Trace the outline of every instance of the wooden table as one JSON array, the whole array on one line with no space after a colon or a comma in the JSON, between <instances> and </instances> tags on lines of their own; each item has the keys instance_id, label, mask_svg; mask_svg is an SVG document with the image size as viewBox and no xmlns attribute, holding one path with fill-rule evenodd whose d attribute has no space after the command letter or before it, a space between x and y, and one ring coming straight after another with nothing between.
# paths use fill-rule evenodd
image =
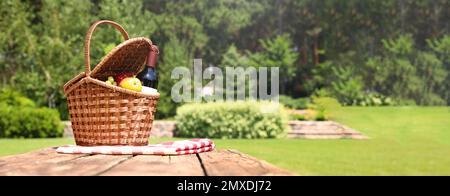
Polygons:
<instances>
[{"instance_id":1,"label":"wooden table","mask_svg":"<svg viewBox=\"0 0 450 196\"><path fill-rule=\"evenodd\" d=\"M123 155L84 155L62 154L56 153L54 147L19 155L9 156L0 158L0 175L71 175L95 176L122 175L152 175L175 176L240 176L281 175L292 175L294 174L278 168L266 162L244 154L234 150L217 150L210 152L192 155L175 156Z\"/></svg>"}]
</instances>

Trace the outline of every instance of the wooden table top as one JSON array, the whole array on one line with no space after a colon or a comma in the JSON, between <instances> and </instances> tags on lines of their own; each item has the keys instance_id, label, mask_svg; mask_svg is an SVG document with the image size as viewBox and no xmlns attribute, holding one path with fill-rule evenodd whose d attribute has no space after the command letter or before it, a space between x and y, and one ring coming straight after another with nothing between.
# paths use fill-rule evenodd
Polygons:
<instances>
[{"instance_id":1,"label":"wooden table top","mask_svg":"<svg viewBox=\"0 0 450 196\"><path fill-rule=\"evenodd\" d=\"M210 152L191 155L174 156L130 155L86 155L64 154L56 153L54 147L40 150L18 155L3 157L0 158L0 176L9 175L46 175L93 176L139 175L152 176L250 176L273 175L293 175L292 173L278 168L266 162L234 150L217 150Z\"/></svg>"}]
</instances>

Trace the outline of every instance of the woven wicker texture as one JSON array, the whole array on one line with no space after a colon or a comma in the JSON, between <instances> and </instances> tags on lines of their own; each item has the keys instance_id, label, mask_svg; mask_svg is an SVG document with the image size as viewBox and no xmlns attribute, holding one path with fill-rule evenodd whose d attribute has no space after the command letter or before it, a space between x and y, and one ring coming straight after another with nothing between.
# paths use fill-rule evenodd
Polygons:
<instances>
[{"instance_id":1,"label":"woven wicker texture","mask_svg":"<svg viewBox=\"0 0 450 196\"><path fill-rule=\"evenodd\" d=\"M85 45L85 65L86 71L81 73L65 84L64 89L67 98L69 111L76 144L82 146L111 145L127 145L140 146L147 145L156 109L156 104L159 98L159 94L145 94L106 84L104 81L108 76L112 76L121 72L131 72L135 74L141 69L152 46L151 40L144 38L136 38L127 40L129 36L124 29L119 25L111 21L98 21L92 25L87 34ZM108 24L112 25L119 30L127 41L123 42L114 49L90 72L90 62L89 58L90 40L95 29L100 24Z\"/></svg>"},{"instance_id":2,"label":"woven wicker texture","mask_svg":"<svg viewBox=\"0 0 450 196\"><path fill-rule=\"evenodd\" d=\"M96 78L102 80L106 80L108 76L113 76L118 74L122 72L126 72L133 73L134 75L138 74L143 67L146 61L148 55L151 48L152 43L146 38L135 38L126 41L122 43L114 49L93 69L91 73L91 77Z\"/></svg>"}]
</instances>

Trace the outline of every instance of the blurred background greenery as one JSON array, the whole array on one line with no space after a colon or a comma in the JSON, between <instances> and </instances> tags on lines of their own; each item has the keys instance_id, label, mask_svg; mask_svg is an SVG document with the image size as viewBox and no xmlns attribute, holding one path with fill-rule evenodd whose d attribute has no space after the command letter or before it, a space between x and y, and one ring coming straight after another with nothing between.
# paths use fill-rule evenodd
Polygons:
<instances>
[{"instance_id":1,"label":"blurred background greenery","mask_svg":"<svg viewBox=\"0 0 450 196\"><path fill-rule=\"evenodd\" d=\"M64 134L60 121L69 118L62 85L84 69L84 36L91 23L97 20L106 19L118 22L134 37L149 37L162 50L158 69L161 98L158 103L157 118L177 120L178 127L177 134L183 137L208 137L228 139L214 139L219 148L235 148L301 175L449 175L450 117L450 0L187 0L1 0L0 8L0 138L39 138L60 137ZM187 104L182 106L170 99L171 87L177 81L169 79L172 69L179 66L190 67L194 58L202 58L204 68L213 66L223 68L227 66L257 67L266 66L280 68L280 102L288 109L307 110L308 114L287 114L282 111L268 115L255 108L267 106L262 102ZM370 137L370 140L312 140L288 139L246 140L257 138L277 138L287 133L287 120L326 120L330 118L353 128ZM14 154L45 147L73 143L73 139L58 138L54 139L0 139L0 156ZM121 35L109 26L101 26L94 34L91 50L93 64L98 63L109 50L122 41ZM184 138L159 138L149 140L153 143Z\"/></svg>"},{"instance_id":2,"label":"blurred background greenery","mask_svg":"<svg viewBox=\"0 0 450 196\"><path fill-rule=\"evenodd\" d=\"M47 0L1 0L0 8L0 88L15 91L32 100L36 106L58 109L61 119L68 119L67 105L62 90L64 83L83 70L83 47L86 30L93 21L104 19L114 20L123 25L132 37L142 36L149 37L160 47L162 52L159 67L161 97L169 97L171 87L176 81L170 79L170 71L177 66L190 66L193 58L202 58L205 67L210 66L267 66L280 67L280 93L295 98L312 96L335 97L342 105L448 105L450 101L450 16L450 0L397 1L391 0L216 0L209 1L199 0L85 0L69 1ZM95 33L92 45L93 61L98 63L112 45L121 42L120 34L105 26ZM179 104L173 103L171 99L161 99L158 105L158 118L173 118Z\"/></svg>"}]
</instances>

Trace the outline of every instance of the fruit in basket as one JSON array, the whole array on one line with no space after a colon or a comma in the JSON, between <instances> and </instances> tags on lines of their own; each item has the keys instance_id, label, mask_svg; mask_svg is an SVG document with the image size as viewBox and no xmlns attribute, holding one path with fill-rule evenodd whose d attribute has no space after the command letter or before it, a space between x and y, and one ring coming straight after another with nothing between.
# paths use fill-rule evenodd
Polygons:
<instances>
[{"instance_id":1,"label":"fruit in basket","mask_svg":"<svg viewBox=\"0 0 450 196\"><path fill-rule=\"evenodd\" d=\"M107 84L117 86L117 83L115 82L113 77L111 76L109 76L107 81L104 82L107 83Z\"/></svg>"},{"instance_id":2,"label":"fruit in basket","mask_svg":"<svg viewBox=\"0 0 450 196\"><path fill-rule=\"evenodd\" d=\"M124 72L117 74L114 78L115 82L118 84L120 84L122 81L123 80L126 78L133 77L133 74L131 73L125 72Z\"/></svg>"},{"instance_id":3,"label":"fruit in basket","mask_svg":"<svg viewBox=\"0 0 450 196\"><path fill-rule=\"evenodd\" d=\"M142 84L140 80L138 78L134 77L128 77L123 79L122 79L120 83L119 84L120 87L131 90L139 92L143 91L142 90Z\"/></svg>"},{"instance_id":4,"label":"fruit in basket","mask_svg":"<svg viewBox=\"0 0 450 196\"><path fill-rule=\"evenodd\" d=\"M115 82L113 77L111 76L109 76L107 81L104 82L107 83L107 84L117 86L117 83Z\"/></svg>"}]
</instances>

